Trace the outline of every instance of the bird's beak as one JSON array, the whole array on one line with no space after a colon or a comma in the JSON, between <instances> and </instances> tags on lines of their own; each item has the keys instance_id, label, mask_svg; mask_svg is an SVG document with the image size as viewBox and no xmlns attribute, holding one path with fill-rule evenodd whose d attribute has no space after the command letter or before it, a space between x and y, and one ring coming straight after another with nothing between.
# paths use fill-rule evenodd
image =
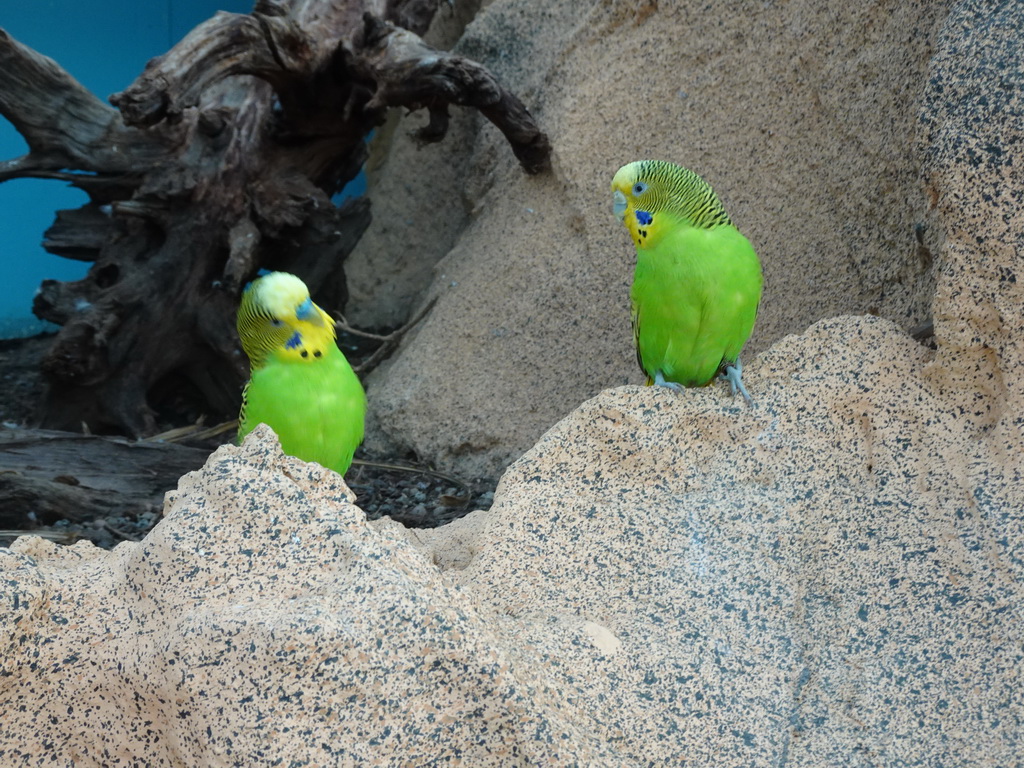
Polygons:
<instances>
[{"instance_id":1,"label":"bird's beak","mask_svg":"<svg viewBox=\"0 0 1024 768\"><path fill-rule=\"evenodd\" d=\"M331 329L333 334L336 324L336 320L324 310L317 305L314 304L316 311L320 318L320 321L324 327Z\"/></svg>"},{"instance_id":2,"label":"bird's beak","mask_svg":"<svg viewBox=\"0 0 1024 768\"><path fill-rule=\"evenodd\" d=\"M297 307L295 314L298 320L309 322L315 326L320 327L332 327L335 321L323 310L319 306L312 302L311 298L308 298Z\"/></svg>"},{"instance_id":3,"label":"bird's beak","mask_svg":"<svg viewBox=\"0 0 1024 768\"><path fill-rule=\"evenodd\" d=\"M624 221L628 205L625 195L619 190L614 190L613 197L613 212L620 221Z\"/></svg>"}]
</instances>

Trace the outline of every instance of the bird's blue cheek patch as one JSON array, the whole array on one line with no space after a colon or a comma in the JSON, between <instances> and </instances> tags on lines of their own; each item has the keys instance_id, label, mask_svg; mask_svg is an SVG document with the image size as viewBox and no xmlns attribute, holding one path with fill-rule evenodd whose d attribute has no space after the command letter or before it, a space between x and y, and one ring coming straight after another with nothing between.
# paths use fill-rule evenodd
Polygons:
<instances>
[{"instance_id":1,"label":"bird's blue cheek patch","mask_svg":"<svg viewBox=\"0 0 1024 768\"><path fill-rule=\"evenodd\" d=\"M310 298L307 297L296 309L296 317L301 320L305 320L312 316L313 312L313 304Z\"/></svg>"},{"instance_id":2,"label":"bird's blue cheek patch","mask_svg":"<svg viewBox=\"0 0 1024 768\"><path fill-rule=\"evenodd\" d=\"M285 349L294 349L300 346L302 342L302 337L300 332L296 331L285 343Z\"/></svg>"},{"instance_id":3,"label":"bird's blue cheek patch","mask_svg":"<svg viewBox=\"0 0 1024 768\"><path fill-rule=\"evenodd\" d=\"M638 222L641 226L646 226L650 225L653 220L653 215L646 211L640 210L636 210L635 215Z\"/></svg>"}]
</instances>

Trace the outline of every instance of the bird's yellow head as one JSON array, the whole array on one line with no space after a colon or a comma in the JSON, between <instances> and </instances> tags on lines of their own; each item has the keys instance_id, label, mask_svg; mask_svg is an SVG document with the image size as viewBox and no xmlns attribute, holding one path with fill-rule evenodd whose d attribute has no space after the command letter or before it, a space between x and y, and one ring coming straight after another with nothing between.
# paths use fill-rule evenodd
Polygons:
<instances>
[{"instance_id":1,"label":"bird's yellow head","mask_svg":"<svg viewBox=\"0 0 1024 768\"><path fill-rule=\"evenodd\" d=\"M732 223L710 185L694 172L670 162L649 160L630 162L618 170L612 181L613 211L628 229L637 248L651 248L668 228L682 224L707 229Z\"/></svg>"},{"instance_id":2,"label":"bird's yellow head","mask_svg":"<svg viewBox=\"0 0 1024 768\"><path fill-rule=\"evenodd\" d=\"M253 369L262 366L270 356L293 362L313 362L329 352L334 345L335 327L333 318L312 301L306 285L296 276L282 272L272 272L258 278L248 285L243 292L237 316L237 328L242 345Z\"/></svg>"}]
</instances>

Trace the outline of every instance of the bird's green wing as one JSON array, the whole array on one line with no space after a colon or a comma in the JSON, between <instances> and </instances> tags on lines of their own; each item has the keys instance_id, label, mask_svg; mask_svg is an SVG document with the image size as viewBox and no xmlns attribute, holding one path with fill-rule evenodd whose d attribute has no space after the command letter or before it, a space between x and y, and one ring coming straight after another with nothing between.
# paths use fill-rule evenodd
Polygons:
<instances>
[{"instance_id":1,"label":"bird's green wing","mask_svg":"<svg viewBox=\"0 0 1024 768\"><path fill-rule=\"evenodd\" d=\"M714 251L717 264L716 277L708 291L708 297L704 309L699 337L705 340L704 353L713 359L718 354L714 374L723 363L735 363L754 326L762 292L763 279L760 263L749 241L732 226L707 231L717 241L709 247Z\"/></svg>"},{"instance_id":2,"label":"bird's green wing","mask_svg":"<svg viewBox=\"0 0 1024 768\"><path fill-rule=\"evenodd\" d=\"M647 371L640 350L640 327L638 306L635 300L631 300L631 323L637 362L641 370L646 375L646 383L648 387L653 384L653 378Z\"/></svg>"}]
</instances>

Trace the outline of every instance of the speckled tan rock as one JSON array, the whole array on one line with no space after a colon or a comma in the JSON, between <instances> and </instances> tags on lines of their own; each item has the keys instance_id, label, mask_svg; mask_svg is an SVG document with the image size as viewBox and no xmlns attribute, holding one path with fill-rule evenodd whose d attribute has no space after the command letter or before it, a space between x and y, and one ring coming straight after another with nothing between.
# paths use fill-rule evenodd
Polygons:
<instances>
[{"instance_id":1,"label":"speckled tan rock","mask_svg":"<svg viewBox=\"0 0 1024 768\"><path fill-rule=\"evenodd\" d=\"M807 766L874 765L1019 765L1024 719L1024 487L1020 445L992 444L965 421L959 407L944 401L928 374L928 353L885 320L846 317L824 322L775 344L750 382L762 394L752 411L712 389L687 391L682 397L658 388L625 387L601 393L549 432L503 476L487 528L472 545L479 553L458 577L498 614L515 659L544 659L550 685L595 715L626 765ZM567 617L601 628L622 645L602 658L563 624Z\"/></svg>"},{"instance_id":2,"label":"speckled tan rock","mask_svg":"<svg viewBox=\"0 0 1024 768\"><path fill-rule=\"evenodd\" d=\"M1024 143L1024 44L1019 33L1024 23L1024 7L1014 3L963 2L951 16L940 39L941 48L933 63L923 119L927 188L944 236L937 258L938 282L933 306L938 354L928 373L946 397L959 403L964 415L987 440L1019 446L1024 438L1024 181L1024 163L1018 150Z\"/></svg>"},{"instance_id":3,"label":"speckled tan rock","mask_svg":"<svg viewBox=\"0 0 1024 768\"><path fill-rule=\"evenodd\" d=\"M1024 485L1018 453L978 432L928 375L930 353L885 320L844 316L777 343L750 381L763 395L751 410L714 388L684 392L629 386L603 392L553 428L504 475L493 510L427 536L390 523L367 524L338 476L284 456L262 430L241 448L224 447L170 497L166 518L142 544L123 544L112 552L21 539L0 561L0 711L0 765L31 755L37 765L261 765L284 759L300 764L401 766L460 759L467 765L644 765L789 766L856 765L865 754L879 765L1014 765L1023 728Z\"/></svg>"},{"instance_id":4,"label":"speckled tan rock","mask_svg":"<svg viewBox=\"0 0 1024 768\"><path fill-rule=\"evenodd\" d=\"M409 214L387 217L388 232L369 231L365 249L376 239L430 248L432 216L450 243L452 221L462 222L453 248L437 265L430 295L439 297L433 312L392 363L370 379L371 446L383 446L384 437L438 465L469 476L496 475L557 420L604 388L642 381L631 346L627 292L635 259L627 234L611 213L609 181L620 164L643 157L671 159L693 168L710 181L763 259L767 284L761 314L744 359L749 366L774 341L825 317L846 313L877 313L909 328L927 319L935 280L930 255L937 239L920 179L922 158L914 141L932 47L949 2L883 0L865 4L839 0L748 3L731 0L704 7L680 2L543 0L494 0L471 23L455 49L486 63L523 99L554 143L553 173L535 179L523 175L499 133L484 122L475 142L458 133L451 142L424 149L419 155L443 154L458 172L432 172L426 160L402 161L381 171L412 190L399 195ZM354 303L389 299L366 294Z\"/></svg>"},{"instance_id":5,"label":"speckled tan rock","mask_svg":"<svg viewBox=\"0 0 1024 768\"><path fill-rule=\"evenodd\" d=\"M255 765L424 765L460 759L471 766L608 764L605 750L579 729L588 720L556 692L532 686L530 669L521 678L502 643L468 598L402 538L370 528L339 475L281 454L275 437L262 428L240 448L221 447L201 471L186 475L167 503L165 518L141 544L126 543L107 553L86 543L63 549L37 538L21 538L0 559L0 765L150 766Z\"/></svg>"}]
</instances>

